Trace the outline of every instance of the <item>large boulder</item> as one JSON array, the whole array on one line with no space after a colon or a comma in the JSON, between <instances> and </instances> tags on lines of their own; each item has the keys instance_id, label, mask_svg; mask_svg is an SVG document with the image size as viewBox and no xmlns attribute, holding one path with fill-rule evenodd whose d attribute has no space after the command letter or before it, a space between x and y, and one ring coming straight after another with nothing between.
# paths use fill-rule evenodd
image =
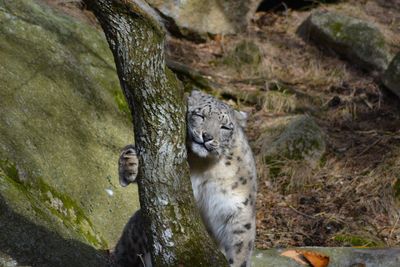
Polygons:
<instances>
[{"instance_id":1,"label":"large boulder","mask_svg":"<svg viewBox=\"0 0 400 267\"><path fill-rule=\"evenodd\" d=\"M394 58L390 64L388 68L384 73L382 81L384 85L399 97L400 97L400 53L398 53Z\"/></svg>"},{"instance_id":2,"label":"large boulder","mask_svg":"<svg viewBox=\"0 0 400 267\"><path fill-rule=\"evenodd\" d=\"M244 31L251 17L256 10L261 0L233 0L229 1L221 0L189 0L185 1L163 0L148 0L147 2L161 13L165 17L172 21L176 29L181 34L188 37L197 38L203 38L208 34L229 34Z\"/></svg>"},{"instance_id":3,"label":"large boulder","mask_svg":"<svg viewBox=\"0 0 400 267\"><path fill-rule=\"evenodd\" d=\"M120 189L117 174L117 161L120 148L134 140L128 109L121 91L113 60L104 36L95 28L78 21L74 21L33 0L6 0L0 2L0 197L0 252L28 265L43 261L52 266L60 266L56 261L62 261L64 266L99 266L95 248L109 249L115 244L126 222L138 206L136 188Z\"/></svg>"},{"instance_id":4,"label":"large boulder","mask_svg":"<svg viewBox=\"0 0 400 267\"><path fill-rule=\"evenodd\" d=\"M376 71L380 73L386 69L390 61L391 55L383 35L376 26L368 22L340 14L335 12L321 11L317 11L310 15L308 19L303 22L298 31L301 36L307 40L310 39L319 45L335 52L366 71Z\"/></svg>"}]
</instances>

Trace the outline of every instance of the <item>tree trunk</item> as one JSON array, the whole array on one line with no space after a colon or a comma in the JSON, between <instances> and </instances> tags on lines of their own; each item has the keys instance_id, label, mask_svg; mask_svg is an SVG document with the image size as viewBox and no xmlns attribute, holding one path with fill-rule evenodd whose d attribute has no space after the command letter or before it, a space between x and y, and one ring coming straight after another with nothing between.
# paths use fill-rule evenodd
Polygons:
<instances>
[{"instance_id":1,"label":"tree trunk","mask_svg":"<svg viewBox=\"0 0 400 267\"><path fill-rule=\"evenodd\" d=\"M113 53L120 81L131 110L133 119L136 144L140 162L138 183L141 208L146 221L146 233L150 239L153 265L160 266L227 266L226 260L216 247L214 243L208 235L202 223L194 201L189 175L185 143L186 131L186 102L184 98L182 86L173 73L165 66L164 49L164 29L159 23L157 15L149 8L147 4L139 0L132 1L126 0L84 0L88 7L93 10L105 33L110 47Z\"/></svg>"}]
</instances>

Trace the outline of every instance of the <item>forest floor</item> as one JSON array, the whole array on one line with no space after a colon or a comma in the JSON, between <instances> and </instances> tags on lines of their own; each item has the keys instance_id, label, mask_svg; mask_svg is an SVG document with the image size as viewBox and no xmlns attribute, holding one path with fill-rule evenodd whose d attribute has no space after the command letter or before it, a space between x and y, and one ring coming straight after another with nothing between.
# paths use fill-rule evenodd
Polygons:
<instances>
[{"instance_id":1,"label":"forest floor","mask_svg":"<svg viewBox=\"0 0 400 267\"><path fill-rule=\"evenodd\" d=\"M298 172L272 179L268 177L268 166L258 160L259 188L257 204L257 248L300 246L353 246L368 247L400 245L400 213L398 200L394 197L394 185L400 177L400 100L381 86L372 75L365 73L328 51L324 51L298 37L295 30L316 9L334 10L375 23L383 32L393 52L400 52L400 11L386 1L374 0L366 1L346 0L338 4L320 5L313 9L292 9L279 6L270 10L257 12L246 33L233 36L217 36L204 43L196 43L180 38L168 37L168 58L202 73L220 87L235 92L265 92L271 89L271 84L283 83L295 91L293 99L277 99L271 104L252 103L231 97L229 101L250 114L247 133L257 158L258 148L254 145L261 132L261 125L276 117L292 114L305 113L313 117L326 134L327 149L323 165L310 172ZM259 46L263 55L260 67L255 68L238 66L231 66L221 63L241 40L250 40ZM82 17L82 13L72 6L65 5L61 8L74 16ZM92 22L92 18L85 13L83 17Z\"/></svg>"}]
</instances>

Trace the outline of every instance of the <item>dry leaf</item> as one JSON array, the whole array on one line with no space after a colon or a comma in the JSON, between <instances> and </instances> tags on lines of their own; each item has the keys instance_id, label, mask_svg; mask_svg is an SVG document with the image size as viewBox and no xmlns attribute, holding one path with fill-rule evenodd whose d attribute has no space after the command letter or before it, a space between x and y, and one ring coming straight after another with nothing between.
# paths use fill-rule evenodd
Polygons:
<instances>
[{"instance_id":1,"label":"dry leaf","mask_svg":"<svg viewBox=\"0 0 400 267\"><path fill-rule=\"evenodd\" d=\"M220 34L215 34L214 36L214 40L219 43L221 43L221 42L223 38L224 37Z\"/></svg>"},{"instance_id":2,"label":"dry leaf","mask_svg":"<svg viewBox=\"0 0 400 267\"><path fill-rule=\"evenodd\" d=\"M313 266L311 267L324 267L328 266L330 260L328 256L322 254L314 251L306 251L302 252L302 254L307 261Z\"/></svg>"},{"instance_id":3,"label":"dry leaf","mask_svg":"<svg viewBox=\"0 0 400 267\"><path fill-rule=\"evenodd\" d=\"M286 251L282 253L281 252L281 256L285 256L290 258L303 265L305 265L315 267L327 267L329 263L329 257L320 253L313 251L290 250L289 250Z\"/></svg>"},{"instance_id":4,"label":"dry leaf","mask_svg":"<svg viewBox=\"0 0 400 267\"><path fill-rule=\"evenodd\" d=\"M303 265L308 265L308 263L307 262L303 260L302 256L302 252L301 251L293 250L288 250L280 254L282 256L288 257Z\"/></svg>"}]
</instances>

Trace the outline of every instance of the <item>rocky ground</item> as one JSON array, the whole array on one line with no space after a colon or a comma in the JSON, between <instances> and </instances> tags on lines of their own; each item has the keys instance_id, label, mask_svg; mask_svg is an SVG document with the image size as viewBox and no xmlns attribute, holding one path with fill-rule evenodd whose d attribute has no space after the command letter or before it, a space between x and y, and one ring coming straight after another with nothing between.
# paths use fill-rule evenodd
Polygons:
<instances>
[{"instance_id":1,"label":"rocky ground","mask_svg":"<svg viewBox=\"0 0 400 267\"><path fill-rule=\"evenodd\" d=\"M400 48L400 17L399 4L395 1L358 1L348 0L337 3L308 6L295 4L291 1L273 1L260 7L245 33L225 36L216 34L205 42L192 41L174 36L168 37L168 54L169 64L184 81L187 89L200 88L218 96L250 114L247 132L257 158L259 176L257 248L296 246L354 246L367 247L400 245L400 228L398 198L398 171L400 159L400 141L399 100L395 94L382 85L380 74ZM351 53L357 53L357 44L350 44L355 50L343 53L317 39L312 41L299 35L299 27L309 16L316 11L334 11L373 24L382 35L387 47L384 57L389 58L382 69L365 67L362 62L355 60ZM76 12L75 5L60 4L58 8L81 18L82 13ZM299 150L300 156L294 152L286 153L297 142L309 142L294 148ZM373 60L381 56L374 49L367 56ZM95 20L86 14L83 18L95 24ZM371 39L377 35L370 32L366 39ZM307 129L296 129L300 124Z\"/></svg>"}]
</instances>

